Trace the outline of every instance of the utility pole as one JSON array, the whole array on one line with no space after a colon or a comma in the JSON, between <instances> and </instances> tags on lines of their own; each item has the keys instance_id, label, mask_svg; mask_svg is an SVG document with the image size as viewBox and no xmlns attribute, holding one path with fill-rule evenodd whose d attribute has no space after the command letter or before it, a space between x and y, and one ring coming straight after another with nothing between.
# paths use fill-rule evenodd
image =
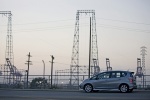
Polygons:
<instances>
[{"instance_id":1,"label":"utility pole","mask_svg":"<svg viewBox=\"0 0 150 100\"><path fill-rule=\"evenodd\" d=\"M90 32L89 45L89 69L88 78L90 78L90 74L91 64L91 16L90 19Z\"/></svg>"},{"instance_id":2,"label":"utility pole","mask_svg":"<svg viewBox=\"0 0 150 100\"><path fill-rule=\"evenodd\" d=\"M52 83L53 79L53 65L54 61L53 63L54 57L55 56L51 55L52 61L50 61L51 65L51 87L52 89L52 84L53 82Z\"/></svg>"},{"instance_id":3,"label":"utility pole","mask_svg":"<svg viewBox=\"0 0 150 100\"><path fill-rule=\"evenodd\" d=\"M27 76L27 89L28 87L28 82L29 70L29 65L31 65L30 57L33 57L30 55L30 51L28 55L27 54L28 58L28 61L25 61L28 63L24 63L28 65Z\"/></svg>"}]
</instances>

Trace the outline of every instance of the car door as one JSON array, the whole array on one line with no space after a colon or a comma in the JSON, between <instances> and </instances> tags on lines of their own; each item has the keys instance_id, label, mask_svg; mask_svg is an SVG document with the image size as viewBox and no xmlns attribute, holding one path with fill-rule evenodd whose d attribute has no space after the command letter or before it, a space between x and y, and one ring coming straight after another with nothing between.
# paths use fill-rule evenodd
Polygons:
<instances>
[{"instance_id":1,"label":"car door","mask_svg":"<svg viewBox=\"0 0 150 100\"><path fill-rule=\"evenodd\" d=\"M107 83L110 76L110 73L106 72L103 73L99 74L98 74L96 79L97 80L93 81L93 85L95 89L105 89L109 88L108 85L108 83Z\"/></svg>"},{"instance_id":2,"label":"car door","mask_svg":"<svg viewBox=\"0 0 150 100\"><path fill-rule=\"evenodd\" d=\"M108 82L107 82L109 86L110 89L117 89L119 84L120 84L121 78L121 74L118 70L118 72L111 72L111 74Z\"/></svg>"}]
</instances>

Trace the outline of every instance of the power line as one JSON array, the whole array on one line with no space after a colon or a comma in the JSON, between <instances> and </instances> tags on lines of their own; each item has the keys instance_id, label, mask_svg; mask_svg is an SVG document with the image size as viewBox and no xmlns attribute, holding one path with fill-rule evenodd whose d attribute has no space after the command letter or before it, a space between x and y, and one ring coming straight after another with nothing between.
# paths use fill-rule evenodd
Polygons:
<instances>
[{"instance_id":1,"label":"power line","mask_svg":"<svg viewBox=\"0 0 150 100\"><path fill-rule=\"evenodd\" d=\"M99 25L98 27L101 27L115 29L120 30L133 31L139 32L150 33L150 30L144 30L131 28L122 27L110 25L100 24Z\"/></svg>"},{"instance_id":2,"label":"power line","mask_svg":"<svg viewBox=\"0 0 150 100\"><path fill-rule=\"evenodd\" d=\"M139 24L146 25L150 25L149 23L136 22L130 21L126 21L113 19L101 18L96 18L99 19L108 20L112 21L121 22L128 23Z\"/></svg>"},{"instance_id":3,"label":"power line","mask_svg":"<svg viewBox=\"0 0 150 100\"><path fill-rule=\"evenodd\" d=\"M67 25L67 28L66 26L62 26L48 27L39 28L29 29L18 30L14 31L14 33L27 32L32 32L36 31L34 32L41 31L54 30L62 29L69 28L73 28L73 26L71 25ZM97 24L98 27L110 28L120 30L133 31L139 32L150 33L150 30L145 30L139 29L129 28L117 26L111 25L101 24Z\"/></svg>"},{"instance_id":4,"label":"power line","mask_svg":"<svg viewBox=\"0 0 150 100\"><path fill-rule=\"evenodd\" d=\"M49 27L37 28L27 29L15 30L13 31L14 33L27 32L40 31L54 30L62 29L73 28L73 25L71 25L63 26L65 25L61 26ZM3 31L4 33L4 30Z\"/></svg>"},{"instance_id":5,"label":"power line","mask_svg":"<svg viewBox=\"0 0 150 100\"><path fill-rule=\"evenodd\" d=\"M22 23L18 24L12 24L15 26L22 25L26 25L39 24L46 23L59 22L67 21L72 20L74 21L76 19L65 19L63 20L58 20L50 21L38 22L28 23L20 24ZM0 25L1 26L8 26L6 25Z\"/></svg>"},{"instance_id":6,"label":"power line","mask_svg":"<svg viewBox=\"0 0 150 100\"><path fill-rule=\"evenodd\" d=\"M54 63L66 65L71 65L69 64L57 62Z\"/></svg>"},{"instance_id":7,"label":"power line","mask_svg":"<svg viewBox=\"0 0 150 100\"><path fill-rule=\"evenodd\" d=\"M67 63L69 64L66 63L58 62L53 62L56 64L69 65L71 64ZM42 63L39 61L33 61L31 62L38 63ZM50 62L45 62L46 64Z\"/></svg>"},{"instance_id":8,"label":"power line","mask_svg":"<svg viewBox=\"0 0 150 100\"><path fill-rule=\"evenodd\" d=\"M23 25L27 25L40 24L48 23L57 22L70 21L70 20L74 21L76 19L66 19L62 20L55 20L51 21L53 20L49 21L37 22L30 23L26 23L20 24L22 23L18 24L12 24L15 26ZM150 25L149 23L136 22L132 21L120 20L115 19L103 18L96 18L99 19L111 21L120 22L126 23L139 24L146 25ZM1 26L8 26L6 25L0 25ZM79 18L82 19L86 19L84 18Z\"/></svg>"},{"instance_id":9,"label":"power line","mask_svg":"<svg viewBox=\"0 0 150 100\"><path fill-rule=\"evenodd\" d=\"M100 24L100 26L99 27L104 27L104 28L112 28L112 29L117 29L117 30L136 31L136 32L144 32L144 33L150 33L150 30L141 30L142 29L126 28L126 27L113 26L113 25L104 25L104 24ZM19 31L19 32L47 31L47 30L57 30L58 29L57 27L55 29L27 30L27 31ZM69 28L73 28L73 26L70 26ZM65 27L63 27L61 29L64 29ZM59 29L60 29L60 28Z\"/></svg>"},{"instance_id":10,"label":"power line","mask_svg":"<svg viewBox=\"0 0 150 100\"><path fill-rule=\"evenodd\" d=\"M73 27L72 23L71 25L69 25L63 26L65 25L59 26L49 27L45 27L41 28L40 26L40 28L26 29L16 30L12 32L18 33L17 32L19 33L20 32L27 32L40 31L55 30L57 30L59 28L60 29L69 28L73 28ZM110 25L102 24L98 24L101 26L99 27L111 28L120 30L124 30L133 31L142 32L149 33L150 31L150 30L143 30L139 29L127 28L118 26ZM75 19L68 19L64 20L60 20L52 21L38 22L32 23L18 24L12 24L15 25L22 25L37 24L46 23L55 22L59 22L64 21L73 20ZM146 23L133 22L127 21L118 20L112 19L100 18L96 18L99 19L108 20L120 22L128 23L141 24L146 25L150 25L150 24ZM4 26L2 25L0 25L0 26ZM81 18L84 19L86 18Z\"/></svg>"}]
</instances>

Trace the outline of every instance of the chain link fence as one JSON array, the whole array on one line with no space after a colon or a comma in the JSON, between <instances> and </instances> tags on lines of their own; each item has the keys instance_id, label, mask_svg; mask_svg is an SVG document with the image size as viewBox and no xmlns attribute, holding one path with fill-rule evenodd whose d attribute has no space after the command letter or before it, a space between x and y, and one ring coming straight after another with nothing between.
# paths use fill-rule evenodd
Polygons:
<instances>
[{"instance_id":1,"label":"chain link fence","mask_svg":"<svg viewBox=\"0 0 150 100\"><path fill-rule=\"evenodd\" d=\"M30 89L52 89L50 88L57 89L79 89L79 86L77 85L72 85L70 81L71 81L70 79L70 75L53 75L53 79L51 80L51 75L44 75L46 76L40 75L29 75L28 79L28 83L27 81L27 77L28 76L24 75L21 77L19 79L14 77L13 79L5 79L9 77L8 75L6 78L6 74L4 77L4 75L0 75L0 88L8 88L23 89L27 89L27 87ZM144 84L143 81L143 77L141 78L139 78L137 76L136 81L138 89L150 89L150 75L144 75ZM84 80L88 78L88 75L79 75L79 84ZM51 86L51 81L52 81L52 85Z\"/></svg>"}]
</instances>

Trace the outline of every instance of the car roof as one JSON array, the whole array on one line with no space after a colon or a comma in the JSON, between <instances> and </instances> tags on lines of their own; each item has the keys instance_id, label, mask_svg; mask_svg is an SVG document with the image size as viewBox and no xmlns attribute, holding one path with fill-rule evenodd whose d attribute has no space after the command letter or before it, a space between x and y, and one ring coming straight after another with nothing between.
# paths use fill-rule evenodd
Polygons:
<instances>
[{"instance_id":1,"label":"car roof","mask_svg":"<svg viewBox=\"0 0 150 100\"><path fill-rule=\"evenodd\" d=\"M115 70L111 71L105 71L100 73L109 72L127 72L132 73L130 71L126 71L120 70Z\"/></svg>"}]
</instances>

